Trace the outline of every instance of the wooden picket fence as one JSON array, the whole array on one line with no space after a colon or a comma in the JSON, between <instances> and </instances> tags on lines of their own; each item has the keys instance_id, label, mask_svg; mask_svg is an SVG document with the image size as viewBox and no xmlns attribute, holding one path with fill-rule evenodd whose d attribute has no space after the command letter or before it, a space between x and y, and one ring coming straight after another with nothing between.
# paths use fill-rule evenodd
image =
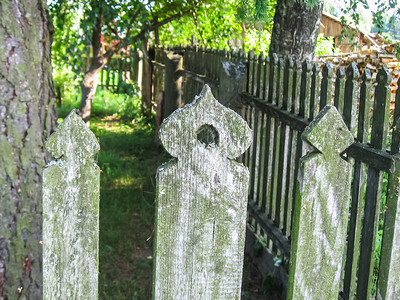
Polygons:
<instances>
[{"instance_id":1,"label":"wooden picket fence","mask_svg":"<svg viewBox=\"0 0 400 300\"><path fill-rule=\"evenodd\" d=\"M361 75L355 64L335 70L330 63L320 65L306 61L302 63L273 55L267 57L233 51L229 52L217 50L191 47L185 48L180 47L168 49L157 48L155 68L166 82L172 75L165 70L166 52L182 55L182 69L175 70L175 80L181 76L181 84L176 87L182 96L181 103L172 103L177 107L190 101L208 83L216 98L239 110L253 130L253 144L242 159L250 171L250 181L246 251L253 256L260 270L280 278L287 289L289 262L293 254L293 228L300 159L308 151L300 135L325 105L330 104L335 106L341 114L349 130L355 137L355 142L341 155L351 163L353 168L348 220L341 281L337 293L342 299L370 299L373 295L377 298L391 299L400 295L399 289L394 288L394 282L400 279L399 273L393 263L399 254L396 246L399 227L398 214L397 165L400 141L400 92L398 88L395 101L390 102L390 85L392 78L385 65L374 75L368 69ZM220 97L227 90L232 89L225 78L224 64L228 62L238 68L244 65L247 71L241 82L235 80L238 74L231 74L231 81L241 88L236 96ZM155 86L159 96L169 94L161 82Z\"/></svg>"},{"instance_id":2,"label":"wooden picket fence","mask_svg":"<svg viewBox=\"0 0 400 300\"><path fill-rule=\"evenodd\" d=\"M400 94L398 90L394 108L391 134L389 130L391 76L385 68L379 71L373 88L368 70L361 78L355 65L339 69L334 79L330 64L325 65L321 73L318 66L306 61L302 64L274 55L267 57L189 48L172 50L157 49L156 57L164 59L156 64L157 74L162 74L165 58L176 61L169 69L173 74L163 74L164 86L170 86L178 97L169 97L160 79L157 84L161 103L169 98L174 102L168 107L188 105L170 115L160 128L160 139L166 150L179 159L161 167L158 172L154 277L154 299L239 299L243 248L258 260L260 269L280 278L285 288L281 295L290 299L368 299L375 294L377 299L397 299L400 295L400 251L399 247L400 227L399 186L400 182L400 122ZM43 230L44 256L44 299L96 299L98 295L98 227L99 171L92 158L98 149L97 140L73 111L45 144L55 159L44 171L43 196L44 218ZM238 110L253 130L251 135L243 119L217 102L212 94ZM244 246L246 213L247 217L247 240ZM175 54L181 54L184 60L181 64ZM389 136L391 151L386 151ZM253 140L248 152L242 155ZM249 168L247 172L240 162Z\"/></svg>"}]
</instances>

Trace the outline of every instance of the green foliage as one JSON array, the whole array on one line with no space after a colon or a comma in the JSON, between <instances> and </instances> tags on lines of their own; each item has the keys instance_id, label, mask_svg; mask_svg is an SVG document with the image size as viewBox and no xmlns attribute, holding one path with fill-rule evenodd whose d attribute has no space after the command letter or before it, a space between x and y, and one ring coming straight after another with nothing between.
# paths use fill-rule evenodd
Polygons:
<instances>
[{"instance_id":1,"label":"green foliage","mask_svg":"<svg viewBox=\"0 0 400 300\"><path fill-rule=\"evenodd\" d=\"M266 0L239 0L237 7L237 11L236 15L237 21L242 23L247 28L256 28L258 31L267 30L269 33L272 29L273 19L275 14L276 0L264 1Z\"/></svg>"},{"instance_id":2,"label":"green foliage","mask_svg":"<svg viewBox=\"0 0 400 300\"><path fill-rule=\"evenodd\" d=\"M267 31L258 31L254 28L250 28L246 31L245 40L244 38L245 51L248 52L252 50L258 55L262 52L267 53L269 52L269 48L271 39L271 34Z\"/></svg>"},{"instance_id":3,"label":"green foliage","mask_svg":"<svg viewBox=\"0 0 400 300\"><path fill-rule=\"evenodd\" d=\"M161 45L190 45L192 36L195 36L198 43L203 46L223 49L224 48L229 48L231 39L239 37L241 30L240 25L235 20L236 6L231 2L216 1L206 5L200 6L189 16L184 17L171 23L160 30L160 41Z\"/></svg>"},{"instance_id":4,"label":"green foliage","mask_svg":"<svg viewBox=\"0 0 400 300\"><path fill-rule=\"evenodd\" d=\"M315 50L315 55L331 55L336 54L341 52L340 48L335 48L334 45L334 38L332 37L324 37L324 35L323 34L319 34L317 40L317 42Z\"/></svg>"}]
</instances>

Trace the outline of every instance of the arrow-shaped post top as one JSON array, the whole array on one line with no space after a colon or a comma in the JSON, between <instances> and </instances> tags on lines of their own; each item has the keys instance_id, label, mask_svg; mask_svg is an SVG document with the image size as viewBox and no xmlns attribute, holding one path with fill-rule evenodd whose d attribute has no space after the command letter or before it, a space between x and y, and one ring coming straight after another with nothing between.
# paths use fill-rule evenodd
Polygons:
<instances>
[{"instance_id":1,"label":"arrow-shaped post top","mask_svg":"<svg viewBox=\"0 0 400 300\"><path fill-rule=\"evenodd\" d=\"M301 138L313 146L326 156L332 157L333 156L338 156L354 142L354 138L350 131L349 131L340 114L334 106L328 105L322 109L318 115L309 125L304 131Z\"/></svg>"},{"instance_id":2,"label":"arrow-shaped post top","mask_svg":"<svg viewBox=\"0 0 400 300\"><path fill-rule=\"evenodd\" d=\"M57 128L55 132L50 137L45 144L45 148L57 159L62 157L67 160L76 159L88 159L94 156L100 149L99 144L95 136L85 124L82 119L74 109Z\"/></svg>"},{"instance_id":3,"label":"arrow-shaped post top","mask_svg":"<svg viewBox=\"0 0 400 300\"><path fill-rule=\"evenodd\" d=\"M199 96L197 96L193 102L174 112L164 121L160 129L160 139L165 149L174 157L189 156L193 149L197 147L203 147L210 150L210 153L218 152L223 157L234 159L242 154L250 146L252 139L252 131L242 117L232 110L223 106L213 96L209 86L205 85Z\"/></svg>"}]
</instances>

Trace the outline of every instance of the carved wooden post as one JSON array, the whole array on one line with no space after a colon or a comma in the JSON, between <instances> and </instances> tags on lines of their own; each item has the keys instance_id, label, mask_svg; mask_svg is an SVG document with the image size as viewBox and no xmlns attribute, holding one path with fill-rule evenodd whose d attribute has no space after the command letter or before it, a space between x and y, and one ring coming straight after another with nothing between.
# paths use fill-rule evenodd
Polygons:
<instances>
[{"instance_id":1,"label":"carved wooden post","mask_svg":"<svg viewBox=\"0 0 400 300\"><path fill-rule=\"evenodd\" d=\"M156 232L154 282L154 299L240 299L242 272L249 173L245 167L234 160L248 148L251 142L251 130L242 118L233 111L224 107L214 99L207 84L200 95L190 104L172 114L163 124L160 130L160 139L166 150L176 158L159 168L157 178Z\"/></svg>"},{"instance_id":2,"label":"carved wooden post","mask_svg":"<svg viewBox=\"0 0 400 300\"><path fill-rule=\"evenodd\" d=\"M314 147L320 152L313 152L308 154L301 159L300 193L296 200L293 230L292 250L289 274L288 299L337 299L341 279L342 261L345 246L351 182L351 164L341 158L340 154L353 143L354 139L336 108L332 106L326 106L304 131L301 138Z\"/></svg>"},{"instance_id":3,"label":"carved wooden post","mask_svg":"<svg viewBox=\"0 0 400 300\"><path fill-rule=\"evenodd\" d=\"M64 121L50 137L45 146L55 159L46 168L43 173L43 260L44 286L43 295L44 299L97 299L98 291L98 274L99 186L100 172L93 159L94 154L99 151L99 145L94 135L73 110Z\"/></svg>"}]
</instances>

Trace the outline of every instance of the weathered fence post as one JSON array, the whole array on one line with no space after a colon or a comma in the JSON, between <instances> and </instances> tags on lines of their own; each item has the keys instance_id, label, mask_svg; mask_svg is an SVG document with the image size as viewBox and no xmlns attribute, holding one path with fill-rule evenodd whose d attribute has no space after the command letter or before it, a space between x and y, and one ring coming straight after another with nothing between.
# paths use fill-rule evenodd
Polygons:
<instances>
[{"instance_id":1,"label":"weathered fence post","mask_svg":"<svg viewBox=\"0 0 400 300\"><path fill-rule=\"evenodd\" d=\"M249 172L245 167L234 160L248 148L251 142L251 130L243 119L233 111L224 107L212 96L210 88L206 85L200 95L190 104L172 114L163 124L160 130L160 139L165 148L175 159L159 168L157 178L156 226L154 279L154 299L240 299L244 245Z\"/></svg>"},{"instance_id":2,"label":"weathered fence post","mask_svg":"<svg viewBox=\"0 0 400 300\"><path fill-rule=\"evenodd\" d=\"M222 61L221 64L219 80L219 96L218 98L220 103L235 110L241 108L240 101L240 93L245 89L246 73L247 75L246 67L242 62Z\"/></svg>"},{"instance_id":3,"label":"weathered fence post","mask_svg":"<svg viewBox=\"0 0 400 300\"><path fill-rule=\"evenodd\" d=\"M99 145L94 135L73 110L64 121L50 137L45 146L55 159L46 168L43 173L43 262L44 286L43 295L44 299L98 299L98 272L99 186L100 172L93 159L94 154L99 151Z\"/></svg>"},{"instance_id":4,"label":"weathered fence post","mask_svg":"<svg viewBox=\"0 0 400 300\"><path fill-rule=\"evenodd\" d=\"M303 140L315 147L320 152L313 152L308 154L301 159L300 178L300 192L296 200L292 237L292 249L289 273L288 299L337 299L341 280L342 262L345 246L351 182L351 164L341 158L340 154L353 143L354 139L336 108L332 106L326 106L304 131L302 135Z\"/></svg>"},{"instance_id":5,"label":"weathered fence post","mask_svg":"<svg viewBox=\"0 0 400 300\"><path fill-rule=\"evenodd\" d=\"M179 107L182 106L182 78L178 71L180 69L182 69L182 56L178 54L174 54L173 52L165 52L165 79L164 88L163 111L163 118L166 118L174 111Z\"/></svg>"}]
</instances>

